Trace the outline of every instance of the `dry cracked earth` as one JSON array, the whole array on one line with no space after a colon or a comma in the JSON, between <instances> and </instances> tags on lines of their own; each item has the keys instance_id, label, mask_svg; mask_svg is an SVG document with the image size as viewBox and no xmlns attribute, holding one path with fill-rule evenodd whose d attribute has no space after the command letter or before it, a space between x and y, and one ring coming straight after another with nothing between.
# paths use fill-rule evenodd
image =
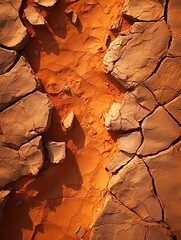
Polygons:
<instances>
[{"instance_id":1,"label":"dry cracked earth","mask_svg":"<svg viewBox=\"0 0 181 240\"><path fill-rule=\"evenodd\" d=\"M181 0L96 0L0 0L0 7L0 213L0 240L80 240L181 240L181 156L180 152L181 130Z\"/></svg>"}]
</instances>

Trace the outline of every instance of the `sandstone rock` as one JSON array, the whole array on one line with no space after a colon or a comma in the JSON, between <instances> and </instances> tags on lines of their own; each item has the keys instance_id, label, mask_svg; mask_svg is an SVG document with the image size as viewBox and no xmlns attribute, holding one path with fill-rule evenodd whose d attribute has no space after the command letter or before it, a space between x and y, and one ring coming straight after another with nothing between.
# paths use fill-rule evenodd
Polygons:
<instances>
[{"instance_id":1,"label":"sandstone rock","mask_svg":"<svg viewBox=\"0 0 181 240\"><path fill-rule=\"evenodd\" d=\"M140 155L146 155L155 154L162 150L163 150L170 146L171 143L179 137L181 133L181 129L178 125L163 107L158 107L154 112L143 121L142 128L143 136L144 140L142 144L137 153Z\"/></svg>"},{"instance_id":2,"label":"sandstone rock","mask_svg":"<svg viewBox=\"0 0 181 240\"><path fill-rule=\"evenodd\" d=\"M126 0L122 11L123 15L129 16L134 19L136 19L142 21L154 21L159 20L164 17L164 12L165 0L138 0L140 1L134 0Z\"/></svg>"},{"instance_id":3,"label":"sandstone rock","mask_svg":"<svg viewBox=\"0 0 181 240\"><path fill-rule=\"evenodd\" d=\"M2 110L29 93L35 90L38 86L38 82L30 66L27 62L24 57L20 57L19 61L16 64L10 71L2 75L0 79L0 110Z\"/></svg>"},{"instance_id":4,"label":"sandstone rock","mask_svg":"<svg viewBox=\"0 0 181 240\"><path fill-rule=\"evenodd\" d=\"M159 21L157 22L136 22L130 29L123 32L111 43L105 55L103 63L105 68L107 72L110 72L113 77L115 77L122 86L128 89L147 79L152 73L156 67L161 58L165 55L168 47L168 43L170 38L170 33L166 24L164 21Z\"/></svg>"},{"instance_id":5,"label":"sandstone rock","mask_svg":"<svg viewBox=\"0 0 181 240\"><path fill-rule=\"evenodd\" d=\"M75 25L79 24L78 23L78 17L76 13L72 10L68 10L70 11L66 11L66 13L70 18L71 22Z\"/></svg>"},{"instance_id":6,"label":"sandstone rock","mask_svg":"<svg viewBox=\"0 0 181 240\"><path fill-rule=\"evenodd\" d=\"M22 1L24 0L8 0L8 2L10 2L14 8L18 11L19 11L22 4Z\"/></svg>"},{"instance_id":7,"label":"sandstone rock","mask_svg":"<svg viewBox=\"0 0 181 240\"><path fill-rule=\"evenodd\" d=\"M119 152L115 157L111 158L107 164L106 165L106 169L112 172L115 172L120 168L127 164L134 156L134 154L125 153L123 152Z\"/></svg>"},{"instance_id":8,"label":"sandstone rock","mask_svg":"<svg viewBox=\"0 0 181 240\"><path fill-rule=\"evenodd\" d=\"M3 48L0 48L0 74L2 74L8 71L15 62L17 57L17 52L12 50L8 50Z\"/></svg>"},{"instance_id":9,"label":"sandstone rock","mask_svg":"<svg viewBox=\"0 0 181 240\"><path fill-rule=\"evenodd\" d=\"M48 142L47 146L48 152L49 150L49 154L50 162L53 163L63 163L65 159L66 155L66 147L65 142Z\"/></svg>"},{"instance_id":10,"label":"sandstone rock","mask_svg":"<svg viewBox=\"0 0 181 240\"><path fill-rule=\"evenodd\" d=\"M173 232L177 237L177 239L181 239L181 230L180 226L181 212L181 207L180 203L181 195L181 180L180 176L181 162L181 141L174 146L171 146L169 149L154 156L149 157L145 158L145 160L153 177L157 192L162 203L164 207L165 222L170 226Z\"/></svg>"},{"instance_id":11,"label":"sandstone rock","mask_svg":"<svg viewBox=\"0 0 181 240\"><path fill-rule=\"evenodd\" d=\"M180 35L181 29L181 1L179 0L170 0L168 4L168 23L170 27L172 34L172 40L171 45L169 51L169 53L173 54L175 56L181 56L181 33Z\"/></svg>"},{"instance_id":12,"label":"sandstone rock","mask_svg":"<svg viewBox=\"0 0 181 240\"><path fill-rule=\"evenodd\" d=\"M149 78L145 82L146 87L150 89L150 91L154 94L157 101L162 105L170 101L175 97L176 97L181 88L181 67L180 69L181 63L181 58L165 58L158 69L156 73Z\"/></svg>"},{"instance_id":13,"label":"sandstone rock","mask_svg":"<svg viewBox=\"0 0 181 240\"><path fill-rule=\"evenodd\" d=\"M120 240L122 239L127 240L154 240L152 239L159 240L171 240L172 238L170 232L160 224L154 223L146 223L139 218L138 216L118 202L114 201L109 198L106 202L102 211L97 218L93 226L93 229L91 235L91 240Z\"/></svg>"},{"instance_id":14,"label":"sandstone rock","mask_svg":"<svg viewBox=\"0 0 181 240\"><path fill-rule=\"evenodd\" d=\"M46 94L37 91L37 92L29 95L0 113L0 129L1 127L0 141L8 144L12 144L18 146L20 146L39 134L45 132L49 126L52 106Z\"/></svg>"},{"instance_id":15,"label":"sandstone rock","mask_svg":"<svg viewBox=\"0 0 181 240\"><path fill-rule=\"evenodd\" d=\"M115 175L111 179L109 183L108 188L113 195L128 208L134 211L145 221L162 221L162 210L159 202L154 192L154 189L152 185L152 179L149 174L149 173L145 164L142 160L137 157L133 158L128 164Z\"/></svg>"},{"instance_id":16,"label":"sandstone rock","mask_svg":"<svg viewBox=\"0 0 181 240\"><path fill-rule=\"evenodd\" d=\"M137 149L140 147L142 140L142 136L140 132L138 131L134 131L136 132L121 134L117 140L117 145L120 150L130 153L136 153Z\"/></svg>"},{"instance_id":17,"label":"sandstone rock","mask_svg":"<svg viewBox=\"0 0 181 240\"><path fill-rule=\"evenodd\" d=\"M1 142L0 149L0 186L2 187L8 183L17 179L21 177L22 176L32 174L32 175L36 175L42 166L44 157L43 155L43 151L41 141L41 136L39 136L27 143L21 146L19 150L16 150L4 145Z\"/></svg>"},{"instance_id":18,"label":"sandstone rock","mask_svg":"<svg viewBox=\"0 0 181 240\"><path fill-rule=\"evenodd\" d=\"M20 7L21 1L14 1L8 2L10 1L5 1L1 3L0 14L0 27L1 31L0 38L0 44L10 48L17 49L17 50L22 49L27 41L27 34L26 29L22 23L18 12L19 9L17 9L13 6L15 6L18 8Z\"/></svg>"},{"instance_id":19,"label":"sandstone rock","mask_svg":"<svg viewBox=\"0 0 181 240\"><path fill-rule=\"evenodd\" d=\"M52 7L56 4L57 0L34 0L35 3L42 6L47 7Z\"/></svg>"},{"instance_id":20,"label":"sandstone rock","mask_svg":"<svg viewBox=\"0 0 181 240\"><path fill-rule=\"evenodd\" d=\"M30 24L37 26L45 25L46 23L45 19L31 6L28 6L24 11L26 19L30 22Z\"/></svg>"},{"instance_id":21,"label":"sandstone rock","mask_svg":"<svg viewBox=\"0 0 181 240\"><path fill-rule=\"evenodd\" d=\"M63 122L63 124L67 131L71 130L72 128L75 116L73 112L71 111L66 117Z\"/></svg>"},{"instance_id":22,"label":"sandstone rock","mask_svg":"<svg viewBox=\"0 0 181 240\"><path fill-rule=\"evenodd\" d=\"M121 103L113 103L108 114L106 115L105 120L105 125L107 129L107 130L116 131L121 130L125 131L138 128L140 127L140 121L145 117L151 112L153 111L157 104L153 96L150 91L143 87L139 86L136 89L131 92L126 93Z\"/></svg>"},{"instance_id":23,"label":"sandstone rock","mask_svg":"<svg viewBox=\"0 0 181 240\"><path fill-rule=\"evenodd\" d=\"M8 196L10 193L10 191L8 190L1 190L0 193L0 223L3 219L3 209L5 205L8 198Z\"/></svg>"},{"instance_id":24,"label":"sandstone rock","mask_svg":"<svg viewBox=\"0 0 181 240\"><path fill-rule=\"evenodd\" d=\"M180 95L173 100L164 106L165 108L174 118L175 119L179 122L180 125L181 123L181 95Z\"/></svg>"}]
</instances>

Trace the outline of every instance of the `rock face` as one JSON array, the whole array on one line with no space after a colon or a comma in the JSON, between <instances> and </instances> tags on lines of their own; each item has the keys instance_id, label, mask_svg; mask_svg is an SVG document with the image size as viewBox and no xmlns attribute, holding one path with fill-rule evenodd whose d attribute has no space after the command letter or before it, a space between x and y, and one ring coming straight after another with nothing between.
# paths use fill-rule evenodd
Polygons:
<instances>
[{"instance_id":1,"label":"rock face","mask_svg":"<svg viewBox=\"0 0 181 240\"><path fill-rule=\"evenodd\" d=\"M164 15L164 6L166 1L164 0L142 0L136 1L138 0L126 0L122 11L123 14L132 18L135 19L142 21L151 21L160 20Z\"/></svg>"},{"instance_id":2,"label":"rock face","mask_svg":"<svg viewBox=\"0 0 181 240\"><path fill-rule=\"evenodd\" d=\"M2 187L6 185L8 183L17 179L22 176L33 174L31 175L36 175L40 169L42 167L44 158L43 154L43 150L40 136L39 136L34 139L23 145L18 149L20 150L16 150L7 146L4 146L1 142L0 149L0 186Z\"/></svg>"},{"instance_id":3,"label":"rock face","mask_svg":"<svg viewBox=\"0 0 181 240\"><path fill-rule=\"evenodd\" d=\"M56 4L57 0L35 0L33 1L39 5L46 7L52 7Z\"/></svg>"},{"instance_id":4,"label":"rock face","mask_svg":"<svg viewBox=\"0 0 181 240\"><path fill-rule=\"evenodd\" d=\"M180 36L181 28L181 2L178 0L170 0L168 4L168 23L171 29L172 35L172 40L171 45L169 51L169 53L173 54L175 56L181 56L181 44L180 46L181 38L181 34Z\"/></svg>"},{"instance_id":5,"label":"rock face","mask_svg":"<svg viewBox=\"0 0 181 240\"><path fill-rule=\"evenodd\" d=\"M50 124L50 120L49 113L52 107L46 95L37 91L37 92L29 95L0 113L0 123L1 131L0 140L7 144L12 144L18 146L20 146L36 136L41 133L45 132L48 128ZM23 120L26 119L26 121Z\"/></svg>"},{"instance_id":6,"label":"rock face","mask_svg":"<svg viewBox=\"0 0 181 240\"><path fill-rule=\"evenodd\" d=\"M112 76L115 77L122 86L128 89L135 86L139 83L147 79L152 73L156 67L161 58L165 55L168 48L168 43L170 38L170 34L167 26L164 21L160 21L156 22L137 22L128 30L122 33L111 43L103 61L104 65L106 71L111 73Z\"/></svg>"},{"instance_id":7,"label":"rock face","mask_svg":"<svg viewBox=\"0 0 181 240\"><path fill-rule=\"evenodd\" d=\"M19 50L22 49L27 41L27 33L26 29L22 23L20 18L19 15L18 11L22 1L12 1L5 1L1 3L0 18L0 27L1 31L0 38L0 44L5 46L11 48Z\"/></svg>"},{"instance_id":8,"label":"rock face","mask_svg":"<svg viewBox=\"0 0 181 240\"><path fill-rule=\"evenodd\" d=\"M66 147L65 142L50 142L47 144L47 148L49 152L49 154L50 162L53 163L63 163L65 159L66 155Z\"/></svg>"},{"instance_id":9,"label":"rock face","mask_svg":"<svg viewBox=\"0 0 181 240\"><path fill-rule=\"evenodd\" d=\"M34 7L28 6L24 11L26 19L30 22L30 24L37 26L41 26L46 24L46 23L45 19L33 8Z\"/></svg>"},{"instance_id":10,"label":"rock face","mask_svg":"<svg viewBox=\"0 0 181 240\"><path fill-rule=\"evenodd\" d=\"M145 158L145 160L149 167L150 171L153 176L157 192L164 207L165 217L166 222L171 228L174 233L177 237L177 239L181 239L181 230L180 226L181 210L180 202L181 194L181 180L180 176L181 162L181 142L178 142L175 146L171 146L169 149L154 156L149 157Z\"/></svg>"},{"instance_id":11,"label":"rock face","mask_svg":"<svg viewBox=\"0 0 181 240\"><path fill-rule=\"evenodd\" d=\"M154 97L150 91L143 87L139 86L134 90L125 94L123 99L121 103L113 103L108 114L106 115L105 120L105 125L108 130L116 131L120 130L125 131L133 129L136 129L140 127L140 121L145 117L151 112L153 111L157 104L154 98Z\"/></svg>"},{"instance_id":12,"label":"rock face","mask_svg":"<svg viewBox=\"0 0 181 240\"><path fill-rule=\"evenodd\" d=\"M20 57L19 61L16 64L10 71L2 75L0 79L0 110L4 110L5 108L9 106L16 101L37 89L39 84L37 79L33 72L33 71L30 66L27 62L24 57Z\"/></svg>"},{"instance_id":13,"label":"rock face","mask_svg":"<svg viewBox=\"0 0 181 240\"><path fill-rule=\"evenodd\" d=\"M146 166L142 160L136 157L132 160L126 165L123 169L119 171L117 175L114 175L111 179L109 183L108 188L113 195L122 203L127 207L132 210L136 212L144 221L162 221L162 210L159 202L154 192L154 188L152 185L152 180Z\"/></svg>"},{"instance_id":14,"label":"rock face","mask_svg":"<svg viewBox=\"0 0 181 240\"><path fill-rule=\"evenodd\" d=\"M16 51L4 49L5 48L0 48L0 74L2 74L8 71L15 62L17 57L17 55Z\"/></svg>"},{"instance_id":15,"label":"rock face","mask_svg":"<svg viewBox=\"0 0 181 240\"><path fill-rule=\"evenodd\" d=\"M117 240L123 239L130 240L134 239L135 240L145 240L143 239L150 240L156 239L163 240L171 240L172 238L170 232L160 224L156 223L147 223L143 221L134 213L121 204L116 201L110 199L112 198L108 198L102 211L97 218L97 220L94 224L91 236L91 240L99 239L100 240L108 240L112 239Z\"/></svg>"},{"instance_id":16,"label":"rock face","mask_svg":"<svg viewBox=\"0 0 181 240\"><path fill-rule=\"evenodd\" d=\"M146 155L155 154L162 150L163 150L170 146L171 143L177 139L178 139L181 133L181 129L178 125L167 112L163 107L158 107L154 112L153 114L149 116L143 121L142 128L143 136L144 140L143 143L138 151L138 154L142 155Z\"/></svg>"}]
</instances>

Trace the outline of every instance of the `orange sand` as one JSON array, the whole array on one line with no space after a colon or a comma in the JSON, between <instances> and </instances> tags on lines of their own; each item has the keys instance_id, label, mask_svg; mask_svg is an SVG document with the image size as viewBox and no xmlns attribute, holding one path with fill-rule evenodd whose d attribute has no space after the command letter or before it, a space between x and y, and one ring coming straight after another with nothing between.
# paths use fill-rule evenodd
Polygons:
<instances>
[{"instance_id":1,"label":"orange sand","mask_svg":"<svg viewBox=\"0 0 181 240\"><path fill-rule=\"evenodd\" d=\"M108 29L113 22L118 18L124 1L117 0L80 0L74 3L66 3L62 0L52 10L45 10L39 6L38 10L45 17L48 23L47 27L32 27L24 20L32 37L25 49L25 55L39 78L42 82L44 90L49 93L50 98L55 107L53 114L51 127L44 137L44 144L48 141L67 141L67 158L63 164L55 165L47 163L36 178L26 177L10 184L14 189L5 209L5 220L0 224L1 240L71 240L76 239L76 232L82 225L88 229L94 218L104 202L109 175L105 170L105 164L118 150L115 145L114 137L110 136L103 124L103 116L109 109L113 101L120 101L123 95L123 91L114 80L103 71L102 62L106 47L106 36L110 35L112 41L115 37ZM76 120L73 129L67 134L61 125L62 119L72 110L76 114ZM78 15L81 24L76 28L65 15L64 10L72 10ZM71 88L71 94L67 95L61 91L66 84ZM124 20L122 30L130 25ZM89 239L89 231L83 239ZM27 3L32 6L32 0ZM17 200L22 200L19 206Z\"/></svg>"}]
</instances>

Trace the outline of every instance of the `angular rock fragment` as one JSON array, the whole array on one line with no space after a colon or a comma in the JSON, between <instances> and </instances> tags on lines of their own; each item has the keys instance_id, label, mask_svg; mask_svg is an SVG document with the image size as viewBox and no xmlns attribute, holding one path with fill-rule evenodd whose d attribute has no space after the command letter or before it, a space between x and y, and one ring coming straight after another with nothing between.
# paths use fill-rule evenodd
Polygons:
<instances>
[{"instance_id":1,"label":"angular rock fragment","mask_svg":"<svg viewBox=\"0 0 181 240\"><path fill-rule=\"evenodd\" d=\"M12 50L8 50L3 48L0 48L0 74L2 74L8 71L15 62L17 57L17 52Z\"/></svg>"},{"instance_id":2,"label":"angular rock fragment","mask_svg":"<svg viewBox=\"0 0 181 240\"><path fill-rule=\"evenodd\" d=\"M34 93L27 96L23 98L18 102L6 109L0 113L0 129L1 127L0 141L1 141L7 144L12 144L18 146L20 146L39 134L45 132L49 126L50 122L51 112L52 106L46 94L37 91Z\"/></svg>"},{"instance_id":3,"label":"angular rock fragment","mask_svg":"<svg viewBox=\"0 0 181 240\"><path fill-rule=\"evenodd\" d=\"M170 28L172 35L172 40L171 45L169 50L169 54L170 53L175 56L181 56L181 33L180 35L181 29L181 1L179 0L170 0L168 3L168 24Z\"/></svg>"},{"instance_id":4,"label":"angular rock fragment","mask_svg":"<svg viewBox=\"0 0 181 240\"><path fill-rule=\"evenodd\" d=\"M122 11L123 15L125 15L137 20L144 21L153 21L160 20L164 15L164 8L166 0L138 0L140 1L134 0L126 0Z\"/></svg>"},{"instance_id":5,"label":"angular rock fragment","mask_svg":"<svg viewBox=\"0 0 181 240\"><path fill-rule=\"evenodd\" d=\"M107 129L107 130L116 131L120 130L125 131L138 128L140 127L140 121L145 117L151 112L153 111L157 104L153 96L150 91L143 87L139 86L136 89L131 92L126 93L121 103L113 103L108 114L106 115L105 120L105 125Z\"/></svg>"},{"instance_id":6,"label":"angular rock fragment","mask_svg":"<svg viewBox=\"0 0 181 240\"><path fill-rule=\"evenodd\" d=\"M147 223L141 220L138 216L128 209L121 204L116 201L110 199L112 198L108 198L106 202L102 211L97 218L93 226L93 229L91 235L91 240L113 240L111 239L118 240L122 239L127 240L151 240L155 239L164 240L171 240L172 238L170 232L160 224L156 223Z\"/></svg>"},{"instance_id":7,"label":"angular rock fragment","mask_svg":"<svg viewBox=\"0 0 181 240\"><path fill-rule=\"evenodd\" d=\"M72 10L68 10L70 11L66 11L66 15L67 13L70 18L71 22L75 25L77 25L79 20L78 19L78 18L77 14Z\"/></svg>"},{"instance_id":8,"label":"angular rock fragment","mask_svg":"<svg viewBox=\"0 0 181 240\"><path fill-rule=\"evenodd\" d=\"M39 85L37 80L34 74L32 69L25 59L24 57L20 57L19 61L16 64L10 71L2 75L0 79L0 110L2 110L29 93L35 90L38 86Z\"/></svg>"},{"instance_id":9,"label":"angular rock fragment","mask_svg":"<svg viewBox=\"0 0 181 240\"><path fill-rule=\"evenodd\" d=\"M0 193L0 223L3 219L3 209L5 205L8 198L8 196L10 193L10 191L8 190L1 190Z\"/></svg>"},{"instance_id":10,"label":"angular rock fragment","mask_svg":"<svg viewBox=\"0 0 181 240\"><path fill-rule=\"evenodd\" d=\"M156 99L161 105L165 104L170 101L178 95L178 93L181 89L181 67L180 69L181 63L181 58L177 57L179 58L168 58L164 59L155 74L154 74L144 82L145 86L150 89L150 90L154 95Z\"/></svg>"},{"instance_id":11,"label":"angular rock fragment","mask_svg":"<svg viewBox=\"0 0 181 240\"><path fill-rule=\"evenodd\" d=\"M80 227L76 233L76 234L79 239L83 239L81 238L85 235L86 231L87 231L85 227Z\"/></svg>"},{"instance_id":12,"label":"angular rock fragment","mask_svg":"<svg viewBox=\"0 0 181 240\"><path fill-rule=\"evenodd\" d=\"M46 24L46 22L44 18L31 6L28 6L24 11L26 19L28 20L30 24L37 26L41 26Z\"/></svg>"},{"instance_id":13,"label":"angular rock fragment","mask_svg":"<svg viewBox=\"0 0 181 240\"><path fill-rule=\"evenodd\" d=\"M142 139L142 135L141 132L137 131L130 133L121 134L117 140L117 145L119 149L128 153L136 153L137 149L140 147Z\"/></svg>"},{"instance_id":14,"label":"angular rock fragment","mask_svg":"<svg viewBox=\"0 0 181 240\"><path fill-rule=\"evenodd\" d=\"M170 37L170 33L166 24L165 21L160 21L156 22L136 22L130 29L123 32L111 43L105 55L103 63L106 71L111 73L112 76L115 77L122 86L128 89L135 86L139 83L147 79L152 73L156 67L161 58L166 54L168 48L168 44Z\"/></svg>"},{"instance_id":15,"label":"angular rock fragment","mask_svg":"<svg viewBox=\"0 0 181 240\"><path fill-rule=\"evenodd\" d=\"M71 130L72 128L75 116L73 112L71 111L66 117L63 122L63 124L67 131Z\"/></svg>"},{"instance_id":16,"label":"angular rock fragment","mask_svg":"<svg viewBox=\"0 0 181 240\"><path fill-rule=\"evenodd\" d=\"M180 198L181 200L181 179L180 175L181 163L181 142L179 142L175 145L170 147L169 149L154 156L146 157L145 160L154 179L155 186L157 190L157 193L164 207L165 222L170 226L173 232L177 237L177 239L181 239L181 230L180 226L181 212Z\"/></svg>"},{"instance_id":17,"label":"angular rock fragment","mask_svg":"<svg viewBox=\"0 0 181 240\"><path fill-rule=\"evenodd\" d=\"M15 8L15 6L19 8L21 3L21 1L11 1L4 1L1 3L0 18L0 27L1 31L0 38L0 44L10 48L17 49L17 50L22 49L27 41L27 33L26 29L22 23L20 18L19 15L18 9Z\"/></svg>"},{"instance_id":18,"label":"angular rock fragment","mask_svg":"<svg viewBox=\"0 0 181 240\"><path fill-rule=\"evenodd\" d=\"M44 158L42 145L41 142L41 136L39 136L24 145L23 145L18 149L20 150L16 150L4 145L1 142L0 149L0 186L2 187L8 183L17 179L21 177L22 176L31 174L32 175L36 175L40 169L42 167Z\"/></svg>"},{"instance_id":19,"label":"angular rock fragment","mask_svg":"<svg viewBox=\"0 0 181 240\"><path fill-rule=\"evenodd\" d=\"M135 156L128 164L115 175L111 179L109 183L108 188L113 195L128 208L134 211L145 221L162 221L162 210L159 202L154 192L154 189L152 185L152 179L149 174L149 173L145 164L142 160Z\"/></svg>"},{"instance_id":20,"label":"angular rock fragment","mask_svg":"<svg viewBox=\"0 0 181 240\"><path fill-rule=\"evenodd\" d=\"M176 119L179 123L181 126L181 95L180 95L173 100L165 105L164 108L172 115L174 119Z\"/></svg>"},{"instance_id":21,"label":"angular rock fragment","mask_svg":"<svg viewBox=\"0 0 181 240\"><path fill-rule=\"evenodd\" d=\"M47 146L46 146L49 152L49 156L51 164L52 163L63 163L65 159L66 155L66 147L65 142L48 142Z\"/></svg>"},{"instance_id":22,"label":"angular rock fragment","mask_svg":"<svg viewBox=\"0 0 181 240\"><path fill-rule=\"evenodd\" d=\"M53 7L56 3L58 0L34 0L35 3L44 7Z\"/></svg>"},{"instance_id":23,"label":"angular rock fragment","mask_svg":"<svg viewBox=\"0 0 181 240\"><path fill-rule=\"evenodd\" d=\"M181 129L178 125L163 107L158 107L154 112L143 121L142 126L142 131L144 140L141 146L137 152L137 154L142 155L146 155L155 154L165 149L170 146L170 145L174 140L178 139L181 133Z\"/></svg>"},{"instance_id":24,"label":"angular rock fragment","mask_svg":"<svg viewBox=\"0 0 181 240\"><path fill-rule=\"evenodd\" d=\"M111 172L115 172L122 167L128 163L134 156L134 154L125 153L123 152L119 152L115 157L111 158L107 164L106 165L106 169Z\"/></svg>"}]
</instances>

